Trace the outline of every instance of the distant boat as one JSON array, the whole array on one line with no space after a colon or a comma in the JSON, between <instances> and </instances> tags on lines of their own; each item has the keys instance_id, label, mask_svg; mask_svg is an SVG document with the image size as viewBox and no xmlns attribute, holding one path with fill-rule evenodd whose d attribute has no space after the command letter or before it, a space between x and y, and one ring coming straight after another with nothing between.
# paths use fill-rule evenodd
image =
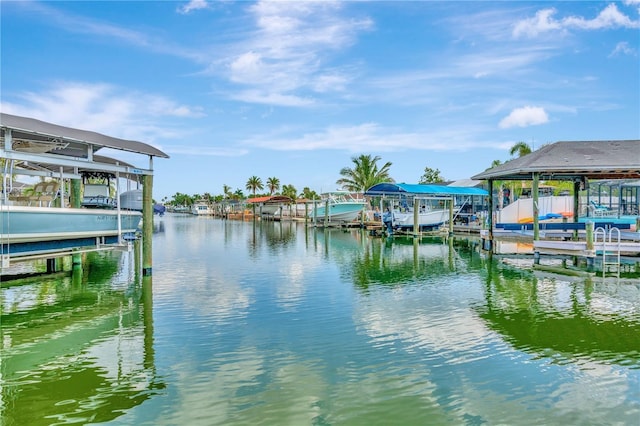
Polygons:
<instances>
[{"instance_id":1,"label":"distant boat","mask_svg":"<svg viewBox=\"0 0 640 426\"><path fill-rule=\"evenodd\" d=\"M354 221L367 205L366 200L356 194L345 191L335 191L322 194L321 200L314 202L314 206L311 213L315 222L322 222L326 217L328 221L335 222L347 222Z\"/></svg>"},{"instance_id":2,"label":"distant boat","mask_svg":"<svg viewBox=\"0 0 640 426\"><path fill-rule=\"evenodd\" d=\"M258 206L257 213L264 217L274 217L280 213L282 206L291 204L293 201L290 197L286 196L278 195L272 196L266 196L250 198L245 201L248 205L252 204Z\"/></svg>"},{"instance_id":3,"label":"distant boat","mask_svg":"<svg viewBox=\"0 0 640 426\"><path fill-rule=\"evenodd\" d=\"M192 205L191 209L191 213L194 215L199 215L197 216L206 215L213 215L214 213L213 209L206 202L200 201Z\"/></svg>"}]
</instances>

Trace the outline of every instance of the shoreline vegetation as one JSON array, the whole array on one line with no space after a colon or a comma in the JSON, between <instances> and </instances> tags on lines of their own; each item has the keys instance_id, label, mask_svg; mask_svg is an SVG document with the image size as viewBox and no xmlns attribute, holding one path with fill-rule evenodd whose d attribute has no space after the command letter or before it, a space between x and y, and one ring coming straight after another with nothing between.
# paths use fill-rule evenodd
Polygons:
<instances>
[{"instance_id":1,"label":"shoreline vegetation","mask_svg":"<svg viewBox=\"0 0 640 426\"><path fill-rule=\"evenodd\" d=\"M254 175L247 180L244 190L238 187L234 190L224 183L222 187L222 193L215 195L209 192L198 194L190 194L178 192L170 197L164 197L161 201L169 211L174 210L190 209L195 203L204 203L213 208L220 205L233 206L242 205L247 199L265 196L285 196L291 198L294 204L317 201L321 199L321 194L305 186L300 192L293 185L281 184L280 179L276 177L269 177L263 182L262 178ZM392 162L386 162L380 167L378 163L382 160L380 156L373 156L368 154L351 157L352 166L342 168L339 172L340 177L335 181L340 190L356 193L363 193L369 188L379 183L394 182L391 172ZM426 166L418 180L418 184L445 184L450 183L442 175L439 169ZM502 198L506 196L510 197L511 201L528 190L520 184L516 185L512 182L498 182L498 192ZM533 152L532 148L525 142L518 142L511 147L509 153L512 158L518 158ZM553 187L554 195L563 194L572 189L571 183L566 182L547 182ZM499 160L494 160L486 170L504 164ZM234 213L238 213L238 209L234 209ZM245 190L251 194L246 195Z\"/></svg>"}]
</instances>

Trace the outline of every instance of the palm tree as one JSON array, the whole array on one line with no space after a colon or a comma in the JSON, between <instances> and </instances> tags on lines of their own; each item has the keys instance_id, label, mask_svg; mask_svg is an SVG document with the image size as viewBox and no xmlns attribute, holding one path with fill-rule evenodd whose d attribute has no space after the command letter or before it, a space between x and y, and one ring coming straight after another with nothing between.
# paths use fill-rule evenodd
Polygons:
<instances>
[{"instance_id":1,"label":"palm tree","mask_svg":"<svg viewBox=\"0 0 640 426\"><path fill-rule=\"evenodd\" d=\"M336 183L342 186L343 189L356 192L363 192L374 185L383 182L392 182L393 180L389 175L389 170L392 164L391 162L385 163L382 168L378 169L377 162L381 158L378 156L373 157L370 155L362 155L351 159L355 166L352 168L345 167L339 172L343 177L337 180Z\"/></svg>"},{"instance_id":2,"label":"palm tree","mask_svg":"<svg viewBox=\"0 0 640 426\"><path fill-rule=\"evenodd\" d=\"M225 199L227 198L231 198L232 193L231 192L231 187L225 184L223 184L223 194Z\"/></svg>"},{"instance_id":3,"label":"palm tree","mask_svg":"<svg viewBox=\"0 0 640 426\"><path fill-rule=\"evenodd\" d=\"M274 177L271 177L267 179L267 185L269 189L269 195L273 195L273 193L280 189L280 182L278 178Z\"/></svg>"},{"instance_id":4,"label":"palm tree","mask_svg":"<svg viewBox=\"0 0 640 426\"><path fill-rule=\"evenodd\" d=\"M251 176L253 177L250 177L246 184L246 189L252 191L254 198L257 190L262 190L263 186L262 182L260 178L256 176Z\"/></svg>"},{"instance_id":5,"label":"palm tree","mask_svg":"<svg viewBox=\"0 0 640 426\"><path fill-rule=\"evenodd\" d=\"M312 190L308 187L304 187L301 194L301 197L307 199L311 200L320 199L320 196L316 193L317 192Z\"/></svg>"},{"instance_id":6,"label":"palm tree","mask_svg":"<svg viewBox=\"0 0 640 426\"><path fill-rule=\"evenodd\" d=\"M263 185L261 179L258 177L254 175L254 176L250 177L246 184L246 188L247 190L251 190L253 194L254 199L255 197L257 189L261 190L263 189ZM256 207L255 203L252 203L252 207L254 219L255 219L255 211Z\"/></svg>"},{"instance_id":7,"label":"palm tree","mask_svg":"<svg viewBox=\"0 0 640 426\"><path fill-rule=\"evenodd\" d=\"M296 200L297 196L297 192L296 188L292 185L283 185L282 190L282 195L290 197L292 200Z\"/></svg>"},{"instance_id":8,"label":"palm tree","mask_svg":"<svg viewBox=\"0 0 640 426\"><path fill-rule=\"evenodd\" d=\"M529 154L533 152L533 149L526 143L522 141L518 142L512 146L509 152L511 156L513 156L517 153L519 158L520 157Z\"/></svg>"}]
</instances>

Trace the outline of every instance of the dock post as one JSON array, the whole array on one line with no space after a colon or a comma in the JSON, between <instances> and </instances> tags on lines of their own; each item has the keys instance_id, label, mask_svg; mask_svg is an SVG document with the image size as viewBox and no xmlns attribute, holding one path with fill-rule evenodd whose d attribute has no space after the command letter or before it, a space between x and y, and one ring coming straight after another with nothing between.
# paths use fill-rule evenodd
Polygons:
<instances>
[{"instance_id":1,"label":"dock post","mask_svg":"<svg viewBox=\"0 0 640 426\"><path fill-rule=\"evenodd\" d=\"M71 179L70 184L70 203L72 208L81 208L81 179ZM78 253L74 253L72 256L72 265L82 265L82 255ZM65 199L61 200L61 205L64 206L64 200Z\"/></svg>"},{"instance_id":2,"label":"dock post","mask_svg":"<svg viewBox=\"0 0 640 426\"><path fill-rule=\"evenodd\" d=\"M413 207L413 211L414 215L413 220L414 231L413 236L415 237L419 237L420 235L419 212L419 207L415 204L420 202L419 201L416 196L415 198L414 196Z\"/></svg>"},{"instance_id":3,"label":"dock post","mask_svg":"<svg viewBox=\"0 0 640 426\"><path fill-rule=\"evenodd\" d=\"M328 225L329 209L329 201L328 198L325 202L325 208L324 221L324 225L325 229Z\"/></svg>"},{"instance_id":4,"label":"dock post","mask_svg":"<svg viewBox=\"0 0 640 426\"><path fill-rule=\"evenodd\" d=\"M593 221L588 221L586 224L586 250L589 251L593 251L594 249L594 231L595 225Z\"/></svg>"},{"instance_id":5,"label":"dock post","mask_svg":"<svg viewBox=\"0 0 640 426\"><path fill-rule=\"evenodd\" d=\"M454 197L452 196L450 200L449 211L449 236L453 236L453 232L454 226L453 222L454 218Z\"/></svg>"},{"instance_id":6,"label":"dock post","mask_svg":"<svg viewBox=\"0 0 640 426\"><path fill-rule=\"evenodd\" d=\"M152 175L143 175L143 229L142 248L143 264L142 266L143 276L152 276L152 246L153 224L153 216L152 195L153 179Z\"/></svg>"},{"instance_id":7,"label":"dock post","mask_svg":"<svg viewBox=\"0 0 640 426\"><path fill-rule=\"evenodd\" d=\"M532 178L533 176L532 187L532 193L533 215L533 240L538 242L539 238L539 204L538 206L539 198L539 192L538 194L539 186L539 173L534 172Z\"/></svg>"}]
</instances>

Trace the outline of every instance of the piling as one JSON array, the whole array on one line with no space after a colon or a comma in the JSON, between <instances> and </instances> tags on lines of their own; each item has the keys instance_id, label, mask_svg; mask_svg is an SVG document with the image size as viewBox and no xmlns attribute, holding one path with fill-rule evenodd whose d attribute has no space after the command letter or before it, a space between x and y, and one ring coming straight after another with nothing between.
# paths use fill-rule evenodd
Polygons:
<instances>
[{"instance_id":1,"label":"piling","mask_svg":"<svg viewBox=\"0 0 640 426\"><path fill-rule=\"evenodd\" d=\"M325 206L324 223L324 227L326 227L328 226L329 208L329 201L328 198L325 202Z\"/></svg>"},{"instance_id":2,"label":"piling","mask_svg":"<svg viewBox=\"0 0 640 426\"><path fill-rule=\"evenodd\" d=\"M143 178L143 229L142 248L143 264L142 266L143 276L148 276L152 275L152 246L153 224L153 214L152 195L153 179L152 175L145 175Z\"/></svg>"},{"instance_id":3,"label":"piling","mask_svg":"<svg viewBox=\"0 0 640 426\"><path fill-rule=\"evenodd\" d=\"M419 210L418 206L419 200L416 198L414 198L414 202L413 207L414 205L413 213L414 213L413 222L414 228L413 227L414 234L413 232L414 237L419 237L420 235L419 214Z\"/></svg>"},{"instance_id":4,"label":"piling","mask_svg":"<svg viewBox=\"0 0 640 426\"><path fill-rule=\"evenodd\" d=\"M70 184L70 203L72 208L81 208L81 179L71 179ZM82 265L82 255L77 253L72 255L72 265ZM60 201L64 204L64 199Z\"/></svg>"},{"instance_id":5,"label":"piling","mask_svg":"<svg viewBox=\"0 0 640 426\"><path fill-rule=\"evenodd\" d=\"M594 231L595 225L593 221L588 221L585 228L586 230L586 250L589 251L593 251L594 249Z\"/></svg>"},{"instance_id":6,"label":"piling","mask_svg":"<svg viewBox=\"0 0 640 426\"><path fill-rule=\"evenodd\" d=\"M454 197L451 197L449 204L449 236L453 236L453 230L454 222L453 224L454 218Z\"/></svg>"}]
</instances>

